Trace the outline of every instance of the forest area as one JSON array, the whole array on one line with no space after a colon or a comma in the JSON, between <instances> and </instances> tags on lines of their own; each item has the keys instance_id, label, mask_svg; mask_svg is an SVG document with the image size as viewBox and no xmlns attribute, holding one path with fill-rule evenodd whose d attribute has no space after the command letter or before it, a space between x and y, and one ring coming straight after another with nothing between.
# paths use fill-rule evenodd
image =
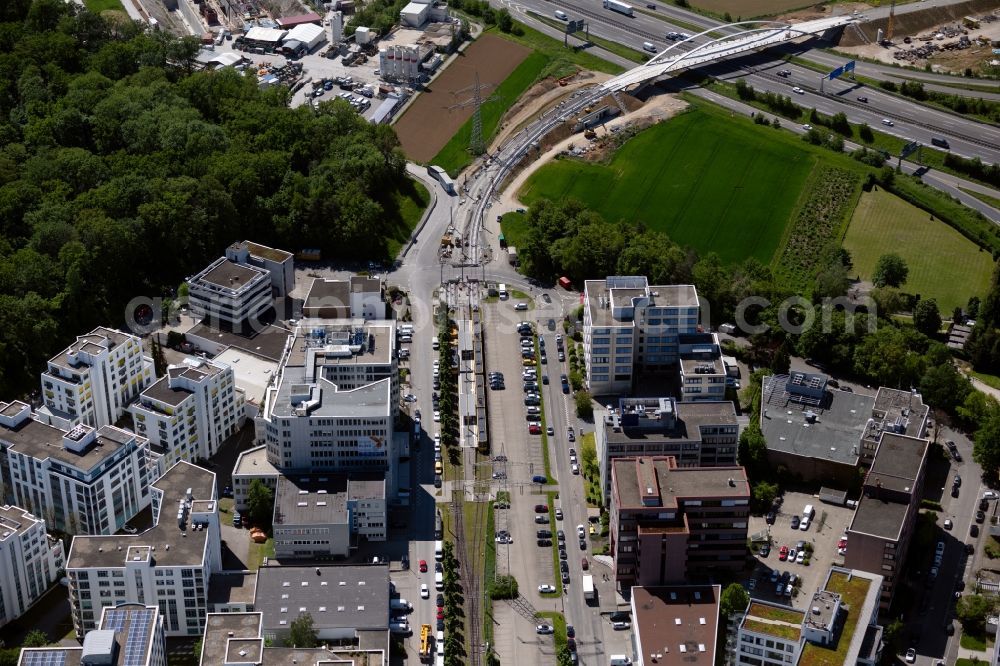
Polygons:
<instances>
[{"instance_id":1,"label":"forest area","mask_svg":"<svg viewBox=\"0 0 1000 666\"><path fill-rule=\"evenodd\" d=\"M386 239L397 235L403 222L400 207L412 189L393 128L370 124L339 99L319 107L288 108L288 88L259 89L255 76L230 69L199 72L194 59L199 47L196 40L152 32L134 22L97 15L62 0L6 0L0 4L0 397L7 400L35 387L48 357L96 325L122 326L125 304L134 297L166 295L236 240L246 239L295 252L304 247L320 248L326 258L387 259Z\"/></svg>"}]
</instances>

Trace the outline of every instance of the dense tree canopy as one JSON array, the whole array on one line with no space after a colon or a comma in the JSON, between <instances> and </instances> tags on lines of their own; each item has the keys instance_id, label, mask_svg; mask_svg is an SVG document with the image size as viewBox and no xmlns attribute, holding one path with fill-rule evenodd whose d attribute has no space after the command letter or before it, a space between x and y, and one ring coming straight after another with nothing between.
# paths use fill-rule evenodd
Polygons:
<instances>
[{"instance_id":1,"label":"dense tree canopy","mask_svg":"<svg viewBox=\"0 0 1000 666\"><path fill-rule=\"evenodd\" d=\"M74 337L97 324L122 325L125 303L135 296L158 296L215 257L232 241L245 238L291 250L317 246L328 256L384 258L386 241L400 223L399 192L408 186L397 139L391 127L371 126L338 99L312 108L289 109L284 87L260 91L255 78L231 69L201 73L193 65L197 42L144 31L140 24L104 18L62 0L21 0L0 3L0 314L0 391L5 395L34 386L45 359Z\"/></svg>"}]
</instances>

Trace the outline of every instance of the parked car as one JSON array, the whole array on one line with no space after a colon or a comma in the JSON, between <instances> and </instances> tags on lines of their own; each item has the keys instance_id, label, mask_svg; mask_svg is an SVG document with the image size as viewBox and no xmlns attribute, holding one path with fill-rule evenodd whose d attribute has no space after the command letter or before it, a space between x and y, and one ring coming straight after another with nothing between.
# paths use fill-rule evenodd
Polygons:
<instances>
[{"instance_id":1,"label":"parked car","mask_svg":"<svg viewBox=\"0 0 1000 666\"><path fill-rule=\"evenodd\" d=\"M792 517L791 522L791 529L795 530L799 528L800 520L799 515L798 517L797 515Z\"/></svg>"},{"instance_id":2,"label":"parked car","mask_svg":"<svg viewBox=\"0 0 1000 666\"><path fill-rule=\"evenodd\" d=\"M425 599L429 599L430 595L429 593L429 589L427 584L421 584L420 588L420 592L421 598Z\"/></svg>"},{"instance_id":3,"label":"parked car","mask_svg":"<svg viewBox=\"0 0 1000 666\"><path fill-rule=\"evenodd\" d=\"M536 634L543 635L549 635L554 633L554 629L551 625L545 624L540 624L536 626Z\"/></svg>"},{"instance_id":4,"label":"parked car","mask_svg":"<svg viewBox=\"0 0 1000 666\"><path fill-rule=\"evenodd\" d=\"M538 593L555 593L557 588L553 585L546 584L538 585ZM537 633L542 633L541 631Z\"/></svg>"}]
</instances>

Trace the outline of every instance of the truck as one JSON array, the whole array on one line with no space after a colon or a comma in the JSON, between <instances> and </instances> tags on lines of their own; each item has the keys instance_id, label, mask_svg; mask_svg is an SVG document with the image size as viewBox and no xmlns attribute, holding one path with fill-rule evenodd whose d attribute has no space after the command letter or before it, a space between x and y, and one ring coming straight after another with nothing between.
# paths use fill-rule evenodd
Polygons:
<instances>
[{"instance_id":1,"label":"truck","mask_svg":"<svg viewBox=\"0 0 1000 666\"><path fill-rule=\"evenodd\" d=\"M603 0L603 7L629 16L634 16L634 10L632 6L618 0Z\"/></svg>"},{"instance_id":2,"label":"truck","mask_svg":"<svg viewBox=\"0 0 1000 666\"><path fill-rule=\"evenodd\" d=\"M589 602L596 600L596 593L594 585L593 576L589 574L582 576L582 586L584 599Z\"/></svg>"},{"instance_id":3,"label":"truck","mask_svg":"<svg viewBox=\"0 0 1000 666\"><path fill-rule=\"evenodd\" d=\"M420 633L420 651L419 655L421 661L431 661L433 650L432 648L434 640L431 633L431 625L422 623Z\"/></svg>"},{"instance_id":4,"label":"truck","mask_svg":"<svg viewBox=\"0 0 1000 666\"><path fill-rule=\"evenodd\" d=\"M391 610L396 611L401 611L408 612L413 610L413 605L404 598L393 598L390 602L390 606Z\"/></svg>"}]
</instances>

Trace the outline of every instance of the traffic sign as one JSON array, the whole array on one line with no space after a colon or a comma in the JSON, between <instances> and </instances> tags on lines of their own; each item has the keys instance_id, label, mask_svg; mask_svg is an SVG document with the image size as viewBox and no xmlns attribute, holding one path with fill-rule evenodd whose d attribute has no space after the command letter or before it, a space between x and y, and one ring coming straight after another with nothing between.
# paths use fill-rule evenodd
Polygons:
<instances>
[{"instance_id":1,"label":"traffic sign","mask_svg":"<svg viewBox=\"0 0 1000 666\"><path fill-rule=\"evenodd\" d=\"M921 147L921 143L913 141L902 147L900 154L900 158L904 158L911 154L917 150Z\"/></svg>"},{"instance_id":2,"label":"traffic sign","mask_svg":"<svg viewBox=\"0 0 1000 666\"><path fill-rule=\"evenodd\" d=\"M845 63L845 64L834 69L828 74L828 79L833 80L840 77L845 73L855 71L856 61L852 60Z\"/></svg>"},{"instance_id":3,"label":"traffic sign","mask_svg":"<svg viewBox=\"0 0 1000 666\"><path fill-rule=\"evenodd\" d=\"M567 24L566 31L569 35L579 31L583 29L584 25L584 20L570 20Z\"/></svg>"}]
</instances>

